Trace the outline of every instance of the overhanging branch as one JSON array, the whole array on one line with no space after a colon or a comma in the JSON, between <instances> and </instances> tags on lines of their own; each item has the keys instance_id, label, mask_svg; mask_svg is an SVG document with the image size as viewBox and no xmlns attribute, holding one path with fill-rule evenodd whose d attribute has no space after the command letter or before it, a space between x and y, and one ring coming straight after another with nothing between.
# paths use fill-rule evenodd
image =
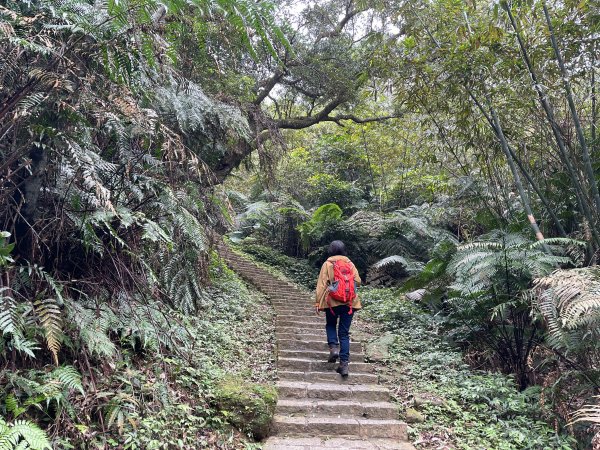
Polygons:
<instances>
[{"instance_id":1,"label":"overhanging branch","mask_svg":"<svg viewBox=\"0 0 600 450\"><path fill-rule=\"evenodd\" d=\"M401 112L396 114L381 116L361 118L351 114L346 114L331 116L329 114L322 116L317 115L315 116L299 117L280 120L275 122L277 128L282 129L300 129L307 128L322 122L333 122L342 126L341 122L347 120L359 124L375 122L381 122L402 117L404 113Z\"/></svg>"}]
</instances>

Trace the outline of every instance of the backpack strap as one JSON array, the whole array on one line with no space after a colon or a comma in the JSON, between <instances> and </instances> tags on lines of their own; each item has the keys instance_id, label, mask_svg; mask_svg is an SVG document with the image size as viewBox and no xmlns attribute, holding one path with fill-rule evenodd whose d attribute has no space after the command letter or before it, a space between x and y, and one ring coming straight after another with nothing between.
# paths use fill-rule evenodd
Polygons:
<instances>
[{"instance_id":1,"label":"backpack strap","mask_svg":"<svg viewBox=\"0 0 600 450\"><path fill-rule=\"evenodd\" d=\"M332 265L327 267L328 275L328 286L332 286L335 281L334 271L335 265L335 261L331 261L327 260L326 262L332 263L330 264ZM330 292L327 292L326 297L327 304L330 310L331 314L335 314L331 305L331 299L329 293Z\"/></svg>"},{"instance_id":2,"label":"backpack strap","mask_svg":"<svg viewBox=\"0 0 600 450\"><path fill-rule=\"evenodd\" d=\"M335 279L334 273L335 261L331 261L327 260L326 262L331 263L331 266L328 266L327 270L328 274L328 284L331 285L334 283Z\"/></svg>"}]
</instances>

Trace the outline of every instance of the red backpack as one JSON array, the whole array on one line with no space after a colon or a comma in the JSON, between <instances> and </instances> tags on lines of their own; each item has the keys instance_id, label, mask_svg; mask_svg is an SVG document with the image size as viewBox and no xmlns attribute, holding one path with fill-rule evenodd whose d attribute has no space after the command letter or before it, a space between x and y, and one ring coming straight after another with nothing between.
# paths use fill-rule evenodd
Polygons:
<instances>
[{"instance_id":1,"label":"red backpack","mask_svg":"<svg viewBox=\"0 0 600 450\"><path fill-rule=\"evenodd\" d=\"M349 314L352 314L352 302L356 297L354 274L354 265L349 261L340 260L336 261L330 261L333 265L333 281L330 281L328 288L329 292L328 293L327 301L331 311L333 314L333 310L330 303L331 299L344 303L348 303L349 307Z\"/></svg>"}]
</instances>

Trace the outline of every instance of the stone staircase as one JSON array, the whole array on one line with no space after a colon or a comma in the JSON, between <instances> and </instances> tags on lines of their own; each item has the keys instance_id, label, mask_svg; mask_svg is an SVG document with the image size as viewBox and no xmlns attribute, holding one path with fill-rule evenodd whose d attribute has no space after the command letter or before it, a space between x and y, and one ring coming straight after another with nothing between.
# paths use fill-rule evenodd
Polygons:
<instances>
[{"instance_id":1,"label":"stone staircase","mask_svg":"<svg viewBox=\"0 0 600 450\"><path fill-rule=\"evenodd\" d=\"M329 354L325 336L324 317L316 317L312 308L313 302L312 296L292 283L278 279L249 260L233 252L222 243L219 247L219 253L234 271L269 297L276 312L277 363L279 380L277 384L279 396L271 434L264 447L268 450L365 449L415 449L407 440L406 424L398 420L398 408L391 402L388 390L380 385L371 365L364 362L361 343L351 342L350 376L344 381L335 371L337 364L326 362Z\"/></svg>"}]
</instances>

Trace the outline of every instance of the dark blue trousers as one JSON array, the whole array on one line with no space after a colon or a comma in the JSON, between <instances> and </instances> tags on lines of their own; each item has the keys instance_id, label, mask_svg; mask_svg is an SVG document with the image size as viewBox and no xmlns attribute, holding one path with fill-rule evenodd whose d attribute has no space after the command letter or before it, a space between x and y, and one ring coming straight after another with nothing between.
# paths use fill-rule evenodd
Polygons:
<instances>
[{"instance_id":1,"label":"dark blue trousers","mask_svg":"<svg viewBox=\"0 0 600 450\"><path fill-rule=\"evenodd\" d=\"M341 305L333 308L333 314L330 308L325 310L326 314L326 331L328 343L330 346L335 345L340 345L340 361L349 361L350 351L350 345L349 332L354 312L352 314L348 314L349 310L349 306L345 305Z\"/></svg>"}]
</instances>

